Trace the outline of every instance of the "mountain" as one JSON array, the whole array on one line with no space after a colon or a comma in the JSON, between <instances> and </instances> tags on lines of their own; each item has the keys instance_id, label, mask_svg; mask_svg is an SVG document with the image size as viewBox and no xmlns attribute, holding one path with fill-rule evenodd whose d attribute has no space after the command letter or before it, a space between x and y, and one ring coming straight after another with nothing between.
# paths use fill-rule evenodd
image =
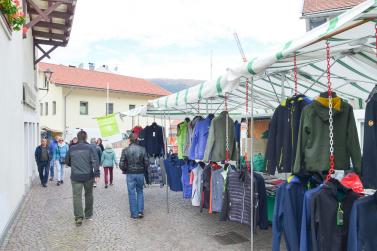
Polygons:
<instances>
[{"instance_id":1,"label":"mountain","mask_svg":"<svg viewBox=\"0 0 377 251\"><path fill-rule=\"evenodd\" d=\"M177 92L182 90L204 82L203 80L185 79L149 79L149 81L173 93Z\"/></svg>"}]
</instances>

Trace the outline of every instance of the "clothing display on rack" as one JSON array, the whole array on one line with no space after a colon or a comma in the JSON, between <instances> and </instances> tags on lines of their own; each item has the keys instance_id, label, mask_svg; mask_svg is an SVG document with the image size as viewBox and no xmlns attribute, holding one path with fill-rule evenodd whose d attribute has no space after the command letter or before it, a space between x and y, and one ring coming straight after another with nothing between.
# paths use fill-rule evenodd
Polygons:
<instances>
[{"instance_id":1,"label":"clothing display on rack","mask_svg":"<svg viewBox=\"0 0 377 251\"><path fill-rule=\"evenodd\" d=\"M377 123L377 93L373 93L373 94L368 100L365 112L364 133L363 153L362 162L361 176L364 186L370 188L377 189ZM377 87L374 88L377 89Z\"/></svg>"},{"instance_id":2,"label":"clothing display on rack","mask_svg":"<svg viewBox=\"0 0 377 251\"><path fill-rule=\"evenodd\" d=\"M364 250L368 251L377 250L377 240L376 236L377 230L377 191L373 195L362 198L355 202L352 208L350 222L349 226L348 243L347 247L349 251L360 251Z\"/></svg>"},{"instance_id":3,"label":"clothing display on rack","mask_svg":"<svg viewBox=\"0 0 377 251\"><path fill-rule=\"evenodd\" d=\"M160 158L150 157L150 160L149 158L150 163L148 169L149 180L149 184L159 184L162 188L165 184L163 180L162 170L160 166Z\"/></svg>"},{"instance_id":4,"label":"clothing display on rack","mask_svg":"<svg viewBox=\"0 0 377 251\"><path fill-rule=\"evenodd\" d=\"M264 178L259 174L255 172L253 172L253 173L257 188L258 193L257 191L256 197L257 195L257 203L253 202L254 206L256 204L257 206L256 211L257 209L256 217L254 217L255 223L255 225L259 226L262 230L268 229L268 225L267 204L267 195L265 183Z\"/></svg>"},{"instance_id":5,"label":"clothing display on rack","mask_svg":"<svg viewBox=\"0 0 377 251\"><path fill-rule=\"evenodd\" d=\"M202 177L202 181L201 190L202 192L201 197L202 195L201 201L200 210L202 213L203 209L204 208L210 209L210 200L211 182L211 167L210 165L206 165L203 170Z\"/></svg>"},{"instance_id":6,"label":"clothing display on rack","mask_svg":"<svg viewBox=\"0 0 377 251\"><path fill-rule=\"evenodd\" d=\"M185 155L185 148L186 144L188 127L190 121L187 117L184 121L177 125L177 139L178 151L178 155L179 159L183 159Z\"/></svg>"},{"instance_id":7,"label":"clothing display on rack","mask_svg":"<svg viewBox=\"0 0 377 251\"><path fill-rule=\"evenodd\" d=\"M217 212L221 212L222 208L224 184L224 181L223 172L226 172L223 167L215 163L211 163L211 180L210 203L211 201L210 206L209 213Z\"/></svg>"},{"instance_id":8,"label":"clothing display on rack","mask_svg":"<svg viewBox=\"0 0 377 251\"><path fill-rule=\"evenodd\" d=\"M214 118L211 123L208 136L207 143L203 160L206 162L212 161L217 162L224 161L226 158L226 135L228 135L229 157L230 160L237 160L237 151L235 142L234 121L230 117L227 111L222 111L219 116ZM229 124L226 126L227 119Z\"/></svg>"},{"instance_id":9,"label":"clothing display on rack","mask_svg":"<svg viewBox=\"0 0 377 251\"><path fill-rule=\"evenodd\" d=\"M184 156L189 157L190 155L191 150L192 138L194 131L194 130L196 126L199 121L203 120L203 117L201 116L195 116L188 124L186 136L186 139L184 149Z\"/></svg>"},{"instance_id":10,"label":"clothing display on rack","mask_svg":"<svg viewBox=\"0 0 377 251\"><path fill-rule=\"evenodd\" d=\"M184 161L177 158L179 157L175 154L171 154L167 156L167 157L164 161L165 170L166 170L167 179L167 183L171 191L178 192L183 190L182 187L182 171L181 167L184 163Z\"/></svg>"},{"instance_id":11,"label":"clothing display on rack","mask_svg":"<svg viewBox=\"0 0 377 251\"><path fill-rule=\"evenodd\" d=\"M145 127L141 134L143 137L141 144L145 147L148 154L150 156L156 157L165 155L164 154L164 135L163 128L160 126L155 122L153 122L152 125L148 126Z\"/></svg>"},{"instance_id":12,"label":"clothing display on rack","mask_svg":"<svg viewBox=\"0 0 377 251\"><path fill-rule=\"evenodd\" d=\"M206 148L209 130L212 120L215 116L211 114L204 119L197 121L191 138L192 142L191 143L191 147L189 157L192 160L203 160L204 156L204 153Z\"/></svg>"},{"instance_id":13,"label":"clothing display on rack","mask_svg":"<svg viewBox=\"0 0 377 251\"><path fill-rule=\"evenodd\" d=\"M205 163L201 162L199 162L196 166L191 172L193 176L192 183L192 196L191 201L192 199L192 205L196 207L199 207L201 203L202 195L202 180L203 172L205 165Z\"/></svg>"},{"instance_id":14,"label":"clothing display on rack","mask_svg":"<svg viewBox=\"0 0 377 251\"><path fill-rule=\"evenodd\" d=\"M312 102L309 98L304 95L297 95L287 99L278 106L274 113L269 126L269 132L266 153L267 172L272 175L275 174L276 170L279 172L291 172L292 170L295 159L301 114L304 107Z\"/></svg>"},{"instance_id":15,"label":"clothing display on rack","mask_svg":"<svg viewBox=\"0 0 377 251\"><path fill-rule=\"evenodd\" d=\"M181 167L182 169L182 182L183 194L183 198L187 199L191 199L192 197L192 185L190 181L190 174L191 170L195 168L195 163L192 161L188 161L190 160L184 162L186 163Z\"/></svg>"},{"instance_id":16,"label":"clothing display on rack","mask_svg":"<svg viewBox=\"0 0 377 251\"><path fill-rule=\"evenodd\" d=\"M321 172L329 170L329 155L330 151L329 136L329 99L320 96L310 104L306 106L302 113L300 125L298 143L296 155L296 159L294 165L294 173L307 172ZM352 160L353 168L357 173L360 173L361 163L361 153L357 130L352 106L334 94L333 103L333 120L334 142L335 170L348 170L351 168L350 159Z\"/></svg>"}]
</instances>

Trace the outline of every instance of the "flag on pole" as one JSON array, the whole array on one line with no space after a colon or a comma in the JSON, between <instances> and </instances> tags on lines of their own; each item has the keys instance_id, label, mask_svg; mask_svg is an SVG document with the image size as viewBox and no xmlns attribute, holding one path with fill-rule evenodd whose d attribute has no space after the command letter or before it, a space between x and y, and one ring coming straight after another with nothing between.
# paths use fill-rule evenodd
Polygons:
<instances>
[{"instance_id":1,"label":"flag on pole","mask_svg":"<svg viewBox=\"0 0 377 251\"><path fill-rule=\"evenodd\" d=\"M114 114L110 115L101 117L98 117L97 120L99 127L100 132L102 137L108 137L120 134L119 128Z\"/></svg>"}]
</instances>

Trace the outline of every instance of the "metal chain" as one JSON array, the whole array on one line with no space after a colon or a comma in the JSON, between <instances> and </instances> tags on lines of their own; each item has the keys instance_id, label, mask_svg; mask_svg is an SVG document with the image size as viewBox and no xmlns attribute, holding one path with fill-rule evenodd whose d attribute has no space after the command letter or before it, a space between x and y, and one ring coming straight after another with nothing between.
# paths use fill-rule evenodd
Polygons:
<instances>
[{"instance_id":1,"label":"metal chain","mask_svg":"<svg viewBox=\"0 0 377 251\"><path fill-rule=\"evenodd\" d=\"M294 95L297 95L298 93L298 79L297 74L298 76L297 71L297 64L296 51L294 54L294 86L295 84L294 89Z\"/></svg>"},{"instance_id":2,"label":"metal chain","mask_svg":"<svg viewBox=\"0 0 377 251\"><path fill-rule=\"evenodd\" d=\"M330 168L328 174L326 178L326 182L330 180L331 176L334 172L334 143L333 136L334 138L333 129L333 99L332 92L331 73L330 71L331 67L330 62L331 58L330 51L330 45L328 40L326 43L326 51L327 67L327 71L328 91L329 111L329 133L330 153L329 161L330 163Z\"/></svg>"}]
</instances>

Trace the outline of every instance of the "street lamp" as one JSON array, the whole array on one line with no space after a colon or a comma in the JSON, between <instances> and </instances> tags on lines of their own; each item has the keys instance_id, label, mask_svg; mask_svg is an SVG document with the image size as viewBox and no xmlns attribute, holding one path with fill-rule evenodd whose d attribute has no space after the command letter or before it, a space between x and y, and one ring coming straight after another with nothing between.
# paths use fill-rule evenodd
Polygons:
<instances>
[{"instance_id":1,"label":"street lamp","mask_svg":"<svg viewBox=\"0 0 377 251\"><path fill-rule=\"evenodd\" d=\"M44 90L48 91L49 89L49 85L53 72L50 68L47 68L44 72L43 70L44 76L44 88L39 88L39 90Z\"/></svg>"}]
</instances>

